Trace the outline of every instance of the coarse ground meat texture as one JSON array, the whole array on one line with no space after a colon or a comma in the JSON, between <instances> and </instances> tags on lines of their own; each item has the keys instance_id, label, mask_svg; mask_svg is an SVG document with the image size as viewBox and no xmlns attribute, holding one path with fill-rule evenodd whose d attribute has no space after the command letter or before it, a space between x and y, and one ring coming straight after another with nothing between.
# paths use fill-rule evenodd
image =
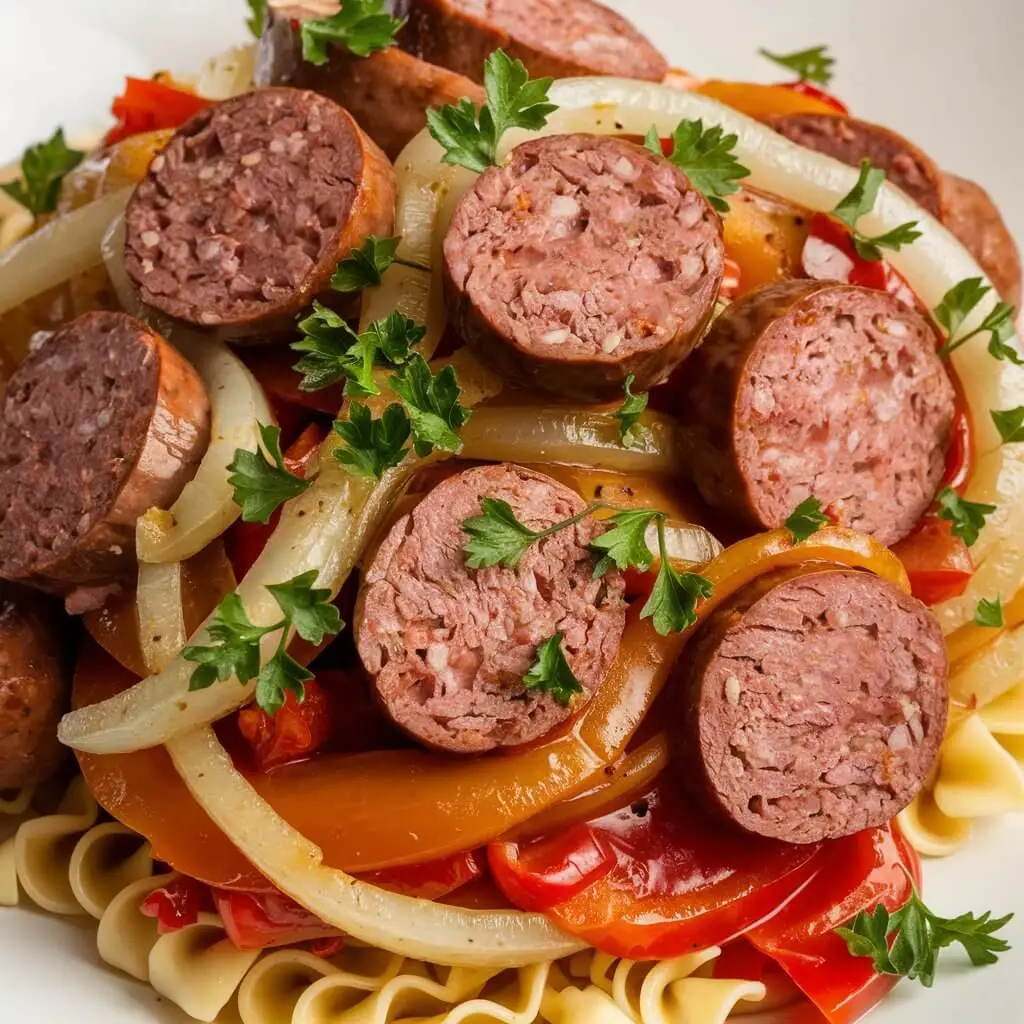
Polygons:
<instances>
[{"instance_id":1,"label":"coarse ground meat texture","mask_svg":"<svg viewBox=\"0 0 1024 1024\"><path fill-rule=\"evenodd\" d=\"M190 325L215 330L236 341L266 342L294 329L294 317L327 289L337 263L370 235L388 235L394 227L395 175L385 156L340 106L312 92L277 88L257 90L208 108L183 126L155 159L133 195L126 214L125 265L144 302Z\"/></svg>"},{"instance_id":2,"label":"coarse ground meat texture","mask_svg":"<svg viewBox=\"0 0 1024 1024\"><path fill-rule=\"evenodd\" d=\"M874 166L885 171L889 181L899 187L912 199L938 219L942 215L940 171L932 159L911 142L887 128L847 116L805 113L775 116L767 119L770 126L797 144L832 157L857 168L865 158Z\"/></svg>"},{"instance_id":3,"label":"coarse ground meat texture","mask_svg":"<svg viewBox=\"0 0 1024 1024\"><path fill-rule=\"evenodd\" d=\"M745 588L735 599L715 612L687 653L681 696L685 709L684 765L690 783L723 815L747 831L793 843L809 843L848 835L889 821L915 797L935 763L945 729L948 707L947 656L941 628L926 607L887 582L859 570L823 570L819 567L775 573Z\"/></svg>"},{"instance_id":4,"label":"coarse ground meat texture","mask_svg":"<svg viewBox=\"0 0 1024 1024\"><path fill-rule=\"evenodd\" d=\"M498 47L525 64L532 78L548 76L559 78L586 75L609 75L661 82L669 68L664 56L626 19L604 5L587 0L403 0L398 6L408 12L408 22L400 38L402 46L426 60L482 83L484 62Z\"/></svg>"},{"instance_id":5,"label":"coarse ground meat texture","mask_svg":"<svg viewBox=\"0 0 1024 1024\"><path fill-rule=\"evenodd\" d=\"M18 789L43 783L56 771L67 752L57 740L57 724L66 707L68 694L68 679L64 663L69 652L69 636L62 634L59 608L47 598L5 583L0 590L0 790Z\"/></svg>"},{"instance_id":6,"label":"coarse ground meat texture","mask_svg":"<svg viewBox=\"0 0 1024 1024\"><path fill-rule=\"evenodd\" d=\"M937 353L937 337L927 321L892 297L874 290L828 282L792 281L768 286L733 303L716 322L687 368L684 399L678 404L688 444L687 458L696 483L706 501L733 514L750 530L779 527L800 502L814 495L844 524L890 545L908 535L931 503L941 482L955 408L955 390Z\"/></svg>"},{"instance_id":7,"label":"coarse ground meat texture","mask_svg":"<svg viewBox=\"0 0 1024 1024\"><path fill-rule=\"evenodd\" d=\"M997 206L987 192L975 182L945 172L941 179L944 223L971 253L994 284L1001 297L1019 310L1022 296L1022 270L1019 250Z\"/></svg>"},{"instance_id":8,"label":"coarse ground meat texture","mask_svg":"<svg viewBox=\"0 0 1024 1024\"><path fill-rule=\"evenodd\" d=\"M507 500L522 523L537 531L578 514L585 506L579 495L546 476L510 464L471 469L441 483L388 533L366 573L356 618L357 644L364 666L374 679L379 698L392 720L417 740L437 749L466 755L536 741L583 708L599 688L618 651L625 623L624 582L618 571L594 580L595 557L587 546L604 529L590 518L531 546L514 570L498 566L477 570L466 567L464 521L480 514L482 497ZM539 646L559 632L564 633L563 652L585 691L564 707L548 693L524 688L523 679L535 662Z\"/></svg>"},{"instance_id":9,"label":"coarse ground meat texture","mask_svg":"<svg viewBox=\"0 0 1024 1024\"><path fill-rule=\"evenodd\" d=\"M724 253L721 221L677 166L631 142L611 137L576 135L540 138L517 147L502 167L487 170L459 204L444 244L448 306L456 329L498 372L523 385L563 397L602 401L619 397L626 376L636 374L635 390L646 390L660 382L693 350L712 314L723 275Z\"/></svg>"},{"instance_id":10,"label":"coarse ground meat texture","mask_svg":"<svg viewBox=\"0 0 1024 1024\"><path fill-rule=\"evenodd\" d=\"M169 508L196 471L209 441L210 409L204 384L190 364L146 325L122 313L95 312L70 322L30 356L10 381L4 399L0 424L0 577L68 596L80 586L105 586L125 578L133 568L136 520L151 507Z\"/></svg>"},{"instance_id":11,"label":"coarse ground meat texture","mask_svg":"<svg viewBox=\"0 0 1024 1024\"><path fill-rule=\"evenodd\" d=\"M422 60L394 46L362 58L339 47L333 48L325 65L318 66L302 59L299 29L286 18L273 15L260 40L257 64L257 83L261 85L289 85L309 89L342 105L390 159L396 160L404 147L426 126L427 109L458 103L464 96L480 106L486 101L482 87L468 78Z\"/></svg>"}]
</instances>

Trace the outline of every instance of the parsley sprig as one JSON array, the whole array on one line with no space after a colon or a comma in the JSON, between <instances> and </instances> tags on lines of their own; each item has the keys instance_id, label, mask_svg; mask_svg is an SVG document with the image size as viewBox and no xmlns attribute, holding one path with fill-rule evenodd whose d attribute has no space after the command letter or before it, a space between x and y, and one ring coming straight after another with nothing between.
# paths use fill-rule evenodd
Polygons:
<instances>
[{"instance_id":1,"label":"parsley sprig","mask_svg":"<svg viewBox=\"0 0 1024 1024\"><path fill-rule=\"evenodd\" d=\"M401 404L390 404L380 417L375 418L368 406L360 402L350 402L349 407L349 419L335 421L333 429L345 444L335 449L335 458L358 475L380 479L387 470L400 464L408 452L407 445L411 432L410 422Z\"/></svg>"},{"instance_id":2,"label":"parsley sprig","mask_svg":"<svg viewBox=\"0 0 1024 1024\"><path fill-rule=\"evenodd\" d=\"M938 517L951 523L951 532L965 541L968 547L972 546L976 543L989 515L997 511L997 506L989 504L972 502L963 498L950 487L946 487L937 495L938 509Z\"/></svg>"},{"instance_id":3,"label":"parsley sprig","mask_svg":"<svg viewBox=\"0 0 1024 1024\"><path fill-rule=\"evenodd\" d=\"M1004 443L1015 443L1024 442L1024 406L1019 406L1008 410L991 410L990 415Z\"/></svg>"},{"instance_id":4,"label":"parsley sprig","mask_svg":"<svg viewBox=\"0 0 1024 1024\"><path fill-rule=\"evenodd\" d=\"M247 0L248 6L251 13L250 18L246 20L246 25L253 36L257 39L261 38L266 22L268 11L268 0Z\"/></svg>"},{"instance_id":5,"label":"parsley sprig","mask_svg":"<svg viewBox=\"0 0 1024 1024\"><path fill-rule=\"evenodd\" d=\"M983 598L979 600L973 622L976 626L992 628L1004 628L1005 624L1004 610L1001 598L997 596L994 601Z\"/></svg>"},{"instance_id":6,"label":"parsley sprig","mask_svg":"<svg viewBox=\"0 0 1024 1024\"><path fill-rule=\"evenodd\" d=\"M584 693L584 688L574 673L565 656L563 649L564 633L559 632L538 646L535 662L523 679L523 683L528 691L537 691L551 694L558 703L565 707L570 706L573 696Z\"/></svg>"},{"instance_id":7,"label":"parsley sprig","mask_svg":"<svg viewBox=\"0 0 1024 1024\"><path fill-rule=\"evenodd\" d=\"M337 608L332 604L330 590L314 588L318 574L315 569L285 582L266 586L282 613L282 618L270 626L257 626L252 623L238 594L228 595L218 607L207 629L211 644L185 646L182 657L197 664L190 680L189 690L201 690L234 677L244 684L256 678L256 702L260 708L273 716L281 707L289 690L302 702L305 696L304 684L313 676L286 652L292 630L309 643L320 646L327 636L339 633L343 625ZM263 638L277 632L281 634L277 649L271 658L261 665L261 643Z\"/></svg>"},{"instance_id":8,"label":"parsley sprig","mask_svg":"<svg viewBox=\"0 0 1024 1024\"><path fill-rule=\"evenodd\" d=\"M1024 357L1009 343L1014 334L1015 307L1001 301L996 304L977 328L970 332L960 333L965 321L991 291L981 278L968 278L959 282L947 292L942 301L934 310L935 317L942 328L946 339L939 352L941 358L947 358L956 350L980 334L989 333L988 351L996 360L1012 362L1017 365L1024 365Z\"/></svg>"},{"instance_id":9,"label":"parsley sprig","mask_svg":"<svg viewBox=\"0 0 1024 1024\"><path fill-rule=\"evenodd\" d=\"M1007 941L994 935L1013 919L1012 914L994 920L990 911L978 916L970 912L951 919L938 916L926 906L914 885L912 895L901 908L891 913L881 904L871 912L861 911L847 927L836 928L837 933L846 941L850 953L854 956L871 958L876 972L920 981L925 988L934 984L938 954L941 950L954 944L960 944L975 967L996 963L999 955L1011 949Z\"/></svg>"},{"instance_id":10,"label":"parsley sprig","mask_svg":"<svg viewBox=\"0 0 1024 1024\"><path fill-rule=\"evenodd\" d=\"M393 45L397 34L406 22L387 13L385 0L345 0L342 9L335 14L324 18L303 21L300 30L303 60L318 66L328 63L330 46L340 47L359 57L364 57Z\"/></svg>"},{"instance_id":11,"label":"parsley sprig","mask_svg":"<svg viewBox=\"0 0 1024 1024\"><path fill-rule=\"evenodd\" d=\"M775 54L764 48L757 50L760 55L797 74L800 82L809 81L828 87L833 77L832 69L835 63L834 58L829 54L827 46L823 45L787 54Z\"/></svg>"},{"instance_id":12,"label":"parsley sprig","mask_svg":"<svg viewBox=\"0 0 1024 1024\"><path fill-rule=\"evenodd\" d=\"M830 522L829 516L823 512L821 502L816 498L812 496L798 505L794 511L785 521L785 527L790 531L794 545L804 542Z\"/></svg>"},{"instance_id":13,"label":"parsley sprig","mask_svg":"<svg viewBox=\"0 0 1024 1024\"><path fill-rule=\"evenodd\" d=\"M345 395L352 398L364 398L381 394L374 377L374 369L381 366L394 367L404 365L412 356L412 348L426 336L426 329L396 310L383 320L375 321L363 334L356 334L339 314L314 300L313 312L298 324L303 337L290 346L303 357L293 368L304 376L299 389L308 392L318 391L346 380Z\"/></svg>"},{"instance_id":14,"label":"parsley sprig","mask_svg":"<svg viewBox=\"0 0 1024 1024\"><path fill-rule=\"evenodd\" d=\"M738 140L737 134L726 135L719 125L705 129L702 120L682 120L672 134L673 149L668 159L685 173L693 185L704 195L711 206L720 213L728 213L729 207L724 198L738 191L740 179L749 176L750 171L739 162L733 152ZM645 139L645 147L658 155L664 155L658 130L652 126Z\"/></svg>"},{"instance_id":15,"label":"parsley sprig","mask_svg":"<svg viewBox=\"0 0 1024 1024\"><path fill-rule=\"evenodd\" d=\"M241 509L243 522L267 523L278 507L305 492L310 487L310 482L290 472L285 463L280 444L280 428L274 425L258 424L262 442L262 450L254 452L239 448L228 468L231 472L228 481L234 489L234 500Z\"/></svg>"},{"instance_id":16,"label":"parsley sprig","mask_svg":"<svg viewBox=\"0 0 1024 1024\"><path fill-rule=\"evenodd\" d=\"M837 205L831 213L850 229L853 245L862 259L874 262L882 260L884 255L882 250L898 251L921 237L917 221L905 223L882 235L871 237L865 235L856 228L859 219L874 210L880 189L886 178L886 171L872 166L868 159L861 162L860 174L856 185Z\"/></svg>"},{"instance_id":17,"label":"parsley sprig","mask_svg":"<svg viewBox=\"0 0 1024 1024\"><path fill-rule=\"evenodd\" d=\"M370 235L359 248L353 250L350 256L340 262L331 281L331 287L338 292L347 293L359 291L365 288L379 286L382 282L383 274L394 264L401 237L381 238Z\"/></svg>"},{"instance_id":18,"label":"parsley sprig","mask_svg":"<svg viewBox=\"0 0 1024 1024\"><path fill-rule=\"evenodd\" d=\"M62 129L58 128L50 139L30 147L24 152L21 162L21 178L15 181L0 184L0 189L36 216L56 210L62 182L65 176L82 162L86 153L68 148Z\"/></svg>"},{"instance_id":19,"label":"parsley sprig","mask_svg":"<svg viewBox=\"0 0 1024 1024\"><path fill-rule=\"evenodd\" d=\"M635 380L635 374L630 373L624 382L623 389L625 398L621 407L612 415L619 423L620 439L624 448L633 448L639 441L639 429L637 425L640 418L648 406L649 398L649 393L633 394L632 387Z\"/></svg>"},{"instance_id":20,"label":"parsley sprig","mask_svg":"<svg viewBox=\"0 0 1024 1024\"><path fill-rule=\"evenodd\" d=\"M665 525L666 513L648 509L632 509L618 512L605 521L610 528L590 543L590 550L600 556L594 571L595 578L600 578L613 568L650 571L655 559L645 537L652 524L656 524L661 564L652 592L641 613L641 618L652 618L655 629L662 635L682 631L697 622L696 610L699 601L712 595L712 583L700 575L675 570L668 553ZM464 550L469 568L478 569L499 565L513 569L533 544L576 525L597 511L612 508L604 503L593 503L580 513L543 530L533 530L519 521L509 503L501 499L483 498L481 504L482 514L463 521L463 531L469 538Z\"/></svg>"},{"instance_id":21,"label":"parsley sprig","mask_svg":"<svg viewBox=\"0 0 1024 1024\"><path fill-rule=\"evenodd\" d=\"M478 110L470 99L464 98L457 104L427 110L427 120L430 134L446 150L442 161L481 173L497 163L497 148L501 138L510 128L540 129L546 125L548 116L558 108L547 100L553 78L530 79L525 65L498 49L487 58L484 68L485 105Z\"/></svg>"}]
</instances>

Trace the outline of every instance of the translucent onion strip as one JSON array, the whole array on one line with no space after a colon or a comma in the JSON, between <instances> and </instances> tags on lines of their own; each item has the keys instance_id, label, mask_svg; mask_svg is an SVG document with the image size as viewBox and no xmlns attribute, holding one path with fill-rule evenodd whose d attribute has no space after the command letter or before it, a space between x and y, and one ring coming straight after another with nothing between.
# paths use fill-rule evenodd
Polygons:
<instances>
[{"instance_id":1,"label":"translucent onion strip","mask_svg":"<svg viewBox=\"0 0 1024 1024\"><path fill-rule=\"evenodd\" d=\"M510 911L472 911L387 892L322 864L322 852L276 814L237 770L211 730L202 729L173 740L167 746L179 774L203 809L262 874L321 920L370 945L427 962L466 967L512 968L565 957L583 948L583 944L560 931L542 915Z\"/></svg>"},{"instance_id":2,"label":"translucent onion strip","mask_svg":"<svg viewBox=\"0 0 1024 1024\"><path fill-rule=\"evenodd\" d=\"M641 421L635 446L627 449L621 443L618 422L608 413L595 410L552 407L488 406L476 411L462 432L465 457L480 460L553 463L631 473L669 473L678 470L677 426L669 417L646 413Z\"/></svg>"},{"instance_id":3,"label":"translucent onion strip","mask_svg":"<svg viewBox=\"0 0 1024 1024\"><path fill-rule=\"evenodd\" d=\"M172 339L195 367L206 384L211 403L211 442L195 476L186 486L170 510L151 510L140 521L137 533L137 548L140 561L156 563L177 562L192 557L227 530L240 515L228 477L228 466L239 449L256 451L259 444L258 423L273 423L273 416L264 392L250 372L226 345L209 338L194 338L175 331Z\"/></svg>"},{"instance_id":4,"label":"translucent onion strip","mask_svg":"<svg viewBox=\"0 0 1024 1024\"><path fill-rule=\"evenodd\" d=\"M265 587L312 570L317 572L316 586L336 594L351 572L409 475L423 463L412 457L378 481L350 474L332 454L340 439L332 433L321 450L320 471L309 490L285 506L279 526L237 591L253 623L266 626L280 619L280 611ZM94 753L128 752L164 743L174 736L217 720L250 701L256 685L229 680L192 693L187 686L195 666L178 655L165 669L111 699L66 715L59 730L64 744ZM501 382L478 365L470 353L459 353L451 360L463 389L463 403L470 406L496 394ZM263 656L268 658L279 639L271 633L264 642ZM200 629L196 643L203 643L204 629Z\"/></svg>"},{"instance_id":5,"label":"translucent onion strip","mask_svg":"<svg viewBox=\"0 0 1024 1024\"><path fill-rule=\"evenodd\" d=\"M102 262L101 242L112 221L124 210L131 191L124 190L92 202L70 213L56 218L0 254L0 316L37 295L97 266Z\"/></svg>"},{"instance_id":6,"label":"translucent onion strip","mask_svg":"<svg viewBox=\"0 0 1024 1024\"><path fill-rule=\"evenodd\" d=\"M147 669L153 673L161 671L173 660L186 641L183 619L182 563L178 562L156 565L140 563L136 596L140 646Z\"/></svg>"}]
</instances>

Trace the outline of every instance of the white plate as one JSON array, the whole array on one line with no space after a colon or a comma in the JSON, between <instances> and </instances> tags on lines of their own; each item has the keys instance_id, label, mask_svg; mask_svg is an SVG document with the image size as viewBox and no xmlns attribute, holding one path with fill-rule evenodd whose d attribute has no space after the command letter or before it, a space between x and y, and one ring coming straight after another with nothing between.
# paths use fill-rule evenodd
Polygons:
<instances>
[{"instance_id":1,"label":"white plate","mask_svg":"<svg viewBox=\"0 0 1024 1024\"><path fill-rule=\"evenodd\" d=\"M1024 63L1021 59L1018 0L937 3L933 0L738 0L691 4L681 0L612 0L614 5L634 19L677 63L699 74L770 81L773 68L755 56L758 45L780 52L828 42L838 60L835 89L858 114L903 130L947 168L980 180L996 196L1017 236L1024 239L1024 196L1020 184L1024 153L1020 106L1024 99ZM0 164L63 122L71 131L95 129L125 73L142 74L164 67L192 70L208 55L244 38L242 0L0 0ZM1017 818L980 831L974 844L956 859L926 864L926 895L936 910L950 914L969 910L1021 914L1004 933L1018 948L993 967L971 970L956 951L946 952L934 992L904 983L872 1019L879 1024L929 1024L985 1017L1000 1024L1024 1020L1018 971L1024 951L1024 820ZM95 953L93 927L20 910L0 912L0 1024L180 1024L182 1017L147 988L101 968Z\"/></svg>"}]
</instances>

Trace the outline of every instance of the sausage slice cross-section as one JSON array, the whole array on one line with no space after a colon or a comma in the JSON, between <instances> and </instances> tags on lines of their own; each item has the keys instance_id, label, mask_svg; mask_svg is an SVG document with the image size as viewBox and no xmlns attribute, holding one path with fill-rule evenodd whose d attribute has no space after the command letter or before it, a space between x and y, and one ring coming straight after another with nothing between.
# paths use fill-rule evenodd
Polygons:
<instances>
[{"instance_id":1,"label":"sausage slice cross-section","mask_svg":"<svg viewBox=\"0 0 1024 1024\"><path fill-rule=\"evenodd\" d=\"M750 832L798 844L836 838L888 822L914 798L934 765L946 725L948 700L946 649L938 622L923 604L865 571L813 569L779 571L751 584L713 614L685 655L681 696L684 707L684 764L688 780L718 813Z\"/></svg>"},{"instance_id":2,"label":"sausage slice cross-section","mask_svg":"<svg viewBox=\"0 0 1024 1024\"><path fill-rule=\"evenodd\" d=\"M597 401L619 397L627 375L635 373L637 390L662 382L696 345L713 312L725 265L721 221L681 171L663 158L623 139L588 135L542 137L519 146L502 167L487 170L458 205L443 247L448 304L456 329L494 368L511 380L558 396Z\"/></svg>"},{"instance_id":3,"label":"sausage slice cross-section","mask_svg":"<svg viewBox=\"0 0 1024 1024\"><path fill-rule=\"evenodd\" d=\"M312 92L283 88L257 90L208 108L183 126L154 160L130 201L126 215L125 265L144 302L191 326L213 330L229 340L271 343L294 328L295 316L326 291L337 264L370 235L388 235L394 229L395 175L385 156L340 106Z\"/></svg>"},{"instance_id":4,"label":"sausage slice cross-section","mask_svg":"<svg viewBox=\"0 0 1024 1024\"><path fill-rule=\"evenodd\" d=\"M209 442L210 410L205 386L193 367L146 325L122 313L95 312L72 321L34 352L11 379L4 398L0 426L0 577L66 596L70 610L85 611L92 601L88 590L117 584L134 566L136 520L151 507L169 507L195 472Z\"/></svg>"},{"instance_id":5,"label":"sausage slice cross-section","mask_svg":"<svg viewBox=\"0 0 1024 1024\"><path fill-rule=\"evenodd\" d=\"M407 0L398 6L408 9L408 23L402 35L402 45L428 62L442 66L481 82L485 60L498 48L523 61L533 78L605 75L661 81L669 70L666 59L625 17L592 0Z\"/></svg>"},{"instance_id":6,"label":"sausage slice cross-section","mask_svg":"<svg viewBox=\"0 0 1024 1024\"><path fill-rule=\"evenodd\" d=\"M524 524L538 531L580 513L585 506L578 494L542 474L509 464L470 469L441 483L387 534L366 572L356 617L357 645L363 664L374 680L379 699L394 722L420 742L439 750L463 754L480 753L539 739L580 710L596 693L617 653L625 623L624 583L617 571L594 580L595 558L587 546L603 529L590 519L532 545L514 570L497 566L473 571L465 565L463 521L480 514L482 497L506 500ZM559 632L564 633L563 652L585 691L564 707L550 693L527 690L522 680L535 662L538 647Z\"/></svg>"},{"instance_id":7,"label":"sausage slice cross-section","mask_svg":"<svg viewBox=\"0 0 1024 1024\"><path fill-rule=\"evenodd\" d=\"M56 605L43 596L6 584L0 590L0 790L17 789L41 784L55 772L67 751L57 740L57 725L67 703L68 679L64 663L69 652L67 635L62 637L60 613Z\"/></svg>"},{"instance_id":8,"label":"sausage slice cross-section","mask_svg":"<svg viewBox=\"0 0 1024 1024\"><path fill-rule=\"evenodd\" d=\"M935 332L922 317L885 293L855 286L813 281L791 281L768 286L735 302L720 316L687 367L680 411L690 443L689 459L694 480L705 499L754 530L781 526L796 506L812 495L831 508L843 524L870 534L889 545L907 536L930 505L940 485L955 409L955 390L937 353Z\"/></svg>"}]
</instances>

